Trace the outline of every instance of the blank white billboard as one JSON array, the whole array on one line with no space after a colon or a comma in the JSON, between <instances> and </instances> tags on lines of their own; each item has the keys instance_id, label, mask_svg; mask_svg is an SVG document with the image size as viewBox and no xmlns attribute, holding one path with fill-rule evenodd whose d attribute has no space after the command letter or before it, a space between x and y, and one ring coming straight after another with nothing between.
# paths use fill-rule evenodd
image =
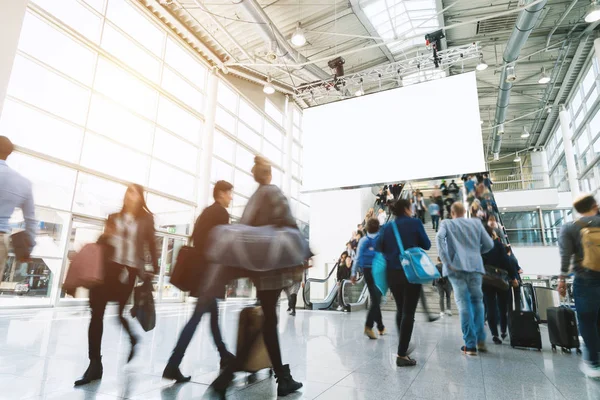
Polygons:
<instances>
[{"instance_id":1,"label":"blank white billboard","mask_svg":"<svg viewBox=\"0 0 600 400\"><path fill-rule=\"evenodd\" d=\"M303 191L314 191L454 175L485 170L485 166L475 72L472 72L319 106L305 110L303 118L304 146L304 168Z\"/></svg>"}]
</instances>

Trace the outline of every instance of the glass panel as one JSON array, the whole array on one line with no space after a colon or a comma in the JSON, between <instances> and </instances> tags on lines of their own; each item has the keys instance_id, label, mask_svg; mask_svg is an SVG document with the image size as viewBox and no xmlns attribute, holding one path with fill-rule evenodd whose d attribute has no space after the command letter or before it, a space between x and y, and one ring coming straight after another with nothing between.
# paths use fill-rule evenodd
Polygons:
<instances>
[{"instance_id":1,"label":"glass panel","mask_svg":"<svg viewBox=\"0 0 600 400\"><path fill-rule=\"evenodd\" d=\"M119 183L107 180L80 172L78 175L73 206L73 212L96 217L107 218L109 214L119 211L122 207L126 188L127 187Z\"/></svg>"},{"instance_id":2,"label":"glass panel","mask_svg":"<svg viewBox=\"0 0 600 400\"><path fill-rule=\"evenodd\" d=\"M600 132L600 109L599 109L589 123L590 133L592 137L596 137Z\"/></svg>"},{"instance_id":3,"label":"glass panel","mask_svg":"<svg viewBox=\"0 0 600 400\"><path fill-rule=\"evenodd\" d=\"M160 75L160 61L156 58L140 47L137 44L108 24L106 24L102 36L102 47L118 59L126 63L130 67L154 82L158 83Z\"/></svg>"},{"instance_id":4,"label":"glass panel","mask_svg":"<svg viewBox=\"0 0 600 400\"><path fill-rule=\"evenodd\" d=\"M233 162L234 153L235 147L235 142L227 137L222 133L218 131L215 131L214 136L213 150L214 154L218 156L227 161Z\"/></svg>"},{"instance_id":5,"label":"glass panel","mask_svg":"<svg viewBox=\"0 0 600 400\"><path fill-rule=\"evenodd\" d=\"M93 72L95 65L95 54L82 45L55 29L32 14L28 11L25 16L18 45L19 49L43 62L90 87L93 79Z\"/></svg>"},{"instance_id":6,"label":"glass panel","mask_svg":"<svg viewBox=\"0 0 600 400\"><path fill-rule=\"evenodd\" d=\"M512 245L531 245L529 246L538 245L536 246L543 245L541 230L507 230L509 241Z\"/></svg>"},{"instance_id":7,"label":"glass panel","mask_svg":"<svg viewBox=\"0 0 600 400\"><path fill-rule=\"evenodd\" d=\"M103 232L104 224L99 221L90 221L74 219L69 239L68 250L69 255L66 261L66 265L64 271L61 282L61 288L63 283L69 268L70 268L70 260L75 253L80 251L86 244L96 242ZM73 297L61 290L61 298L81 298L85 299L89 297L89 293L88 289L82 288L77 288Z\"/></svg>"},{"instance_id":8,"label":"glass panel","mask_svg":"<svg viewBox=\"0 0 600 400\"><path fill-rule=\"evenodd\" d=\"M85 136L83 150L81 160L81 165L112 176L131 182L139 183L145 186L148 177L149 163L149 157L110 141L88 131ZM107 162L109 158L111 162Z\"/></svg>"},{"instance_id":9,"label":"glass panel","mask_svg":"<svg viewBox=\"0 0 600 400\"><path fill-rule=\"evenodd\" d=\"M98 94L93 93L87 127L97 133L99 133L116 141L145 153L150 154L152 150L152 145L154 134L154 124L133 114L126 109L119 105Z\"/></svg>"},{"instance_id":10,"label":"glass panel","mask_svg":"<svg viewBox=\"0 0 600 400\"><path fill-rule=\"evenodd\" d=\"M589 95L589 96L586 101L586 109L588 113L593 109L593 106L598 97L598 93L597 90L593 90Z\"/></svg>"},{"instance_id":11,"label":"glass panel","mask_svg":"<svg viewBox=\"0 0 600 400\"><path fill-rule=\"evenodd\" d=\"M284 120L284 115L269 99L265 99L265 110L266 114L272 118L275 122L282 126L283 126Z\"/></svg>"},{"instance_id":12,"label":"glass panel","mask_svg":"<svg viewBox=\"0 0 600 400\"><path fill-rule=\"evenodd\" d=\"M158 56L162 55L165 33L156 26L139 11L125 0L109 0L107 12L107 18L114 22L117 26L144 46Z\"/></svg>"},{"instance_id":13,"label":"glass panel","mask_svg":"<svg viewBox=\"0 0 600 400\"><path fill-rule=\"evenodd\" d=\"M101 18L96 15L87 8L75 0L63 0L59 1L53 0L32 0L53 15L70 27L77 31L90 40L95 43L99 43L102 22Z\"/></svg>"},{"instance_id":14,"label":"glass panel","mask_svg":"<svg viewBox=\"0 0 600 400\"><path fill-rule=\"evenodd\" d=\"M558 242L560 235L560 229L558 228L553 228L549 229L544 229L544 234L547 246L558 246Z\"/></svg>"},{"instance_id":15,"label":"glass panel","mask_svg":"<svg viewBox=\"0 0 600 400\"><path fill-rule=\"evenodd\" d=\"M301 132L299 128L298 129L295 125L292 127L292 131L293 137L296 141L300 142L301 140Z\"/></svg>"},{"instance_id":16,"label":"glass panel","mask_svg":"<svg viewBox=\"0 0 600 400\"><path fill-rule=\"evenodd\" d=\"M165 238L161 236L155 236L155 241L157 253L159 268L163 267L162 266L163 240L164 242ZM160 275L154 275L152 280L153 286L153 294L156 300L159 295L159 285ZM145 265L148 269L152 269L152 260L150 255L147 251L145 254Z\"/></svg>"},{"instance_id":17,"label":"glass panel","mask_svg":"<svg viewBox=\"0 0 600 400\"><path fill-rule=\"evenodd\" d=\"M583 130L583 131L580 136L577 140L578 150L580 154L584 152L589 144L589 142L588 135L586 130Z\"/></svg>"},{"instance_id":18,"label":"glass panel","mask_svg":"<svg viewBox=\"0 0 600 400\"><path fill-rule=\"evenodd\" d=\"M98 64L94 88L104 94L128 108L149 119L154 120L157 103L157 92L144 84L132 75L126 72L104 58L100 58Z\"/></svg>"},{"instance_id":19,"label":"glass panel","mask_svg":"<svg viewBox=\"0 0 600 400\"><path fill-rule=\"evenodd\" d=\"M250 197L258 187L258 184L254 181L253 177L235 168L234 173L234 183L235 191L247 197Z\"/></svg>"},{"instance_id":20,"label":"glass panel","mask_svg":"<svg viewBox=\"0 0 600 400\"><path fill-rule=\"evenodd\" d=\"M187 244L185 240L179 239L167 238L167 251L164 269L163 283L161 289L161 299L166 300L164 299L176 300L181 298L182 292L170 283L170 278L172 274L174 265L175 265L179 251L183 246Z\"/></svg>"},{"instance_id":21,"label":"glass panel","mask_svg":"<svg viewBox=\"0 0 600 400\"><path fill-rule=\"evenodd\" d=\"M599 138L594 142L593 147L593 149L596 155L600 154L600 138Z\"/></svg>"},{"instance_id":22,"label":"glass panel","mask_svg":"<svg viewBox=\"0 0 600 400\"><path fill-rule=\"evenodd\" d=\"M237 144L236 148L236 152L235 163L236 167L244 171L250 172L254 165L254 159L255 155L247 150L243 147Z\"/></svg>"},{"instance_id":23,"label":"glass panel","mask_svg":"<svg viewBox=\"0 0 600 400\"><path fill-rule=\"evenodd\" d=\"M502 221L506 229L521 229L540 228L539 223L539 217L537 211L532 211L528 212L510 212L502 213Z\"/></svg>"},{"instance_id":24,"label":"glass panel","mask_svg":"<svg viewBox=\"0 0 600 400\"><path fill-rule=\"evenodd\" d=\"M199 152L197 148L182 140L170 134L159 128L156 129L154 144L154 149L153 153L155 157L159 158L164 161L183 169L196 175L198 158Z\"/></svg>"},{"instance_id":25,"label":"glass panel","mask_svg":"<svg viewBox=\"0 0 600 400\"><path fill-rule=\"evenodd\" d=\"M201 92L193 87L169 68L165 67L163 70L162 83L163 88L171 93L180 100L185 103L195 111L201 113L203 110L203 96Z\"/></svg>"},{"instance_id":26,"label":"glass panel","mask_svg":"<svg viewBox=\"0 0 600 400\"><path fill-rule=\"evenodd\" d=\"M292 164L292 175L295 177L300 178L300 168L298 163L294 162Z\"/></svg>"},{"instance_id":27,"label":"glass panel","mask_svg":"<svg viewBox=\"0 0 600 400\"><path fill-rule=\"evenodd\" d=\"M596 74L595 73L594 68L590 67L587 72L582 82L582 86L584 94L587 94L591 90L595 83L596 78Z\"/></svg>"},{"instance_id":28,"label":"glass panel","mask_svg":"<svg viewBox=\"0 0 600 400\"><path fill-rule=\"evenodd\" d=\"M301 125L301 121L302 115L301 111L296 108L297 107L292 107L293 117L293 124L298 127L302 126Z\"/></svg>"},{"instance_id":29,"label":"glass panel","mask_svg":"<svg viewBox=\"0 0 600 400\"><path fill-rule=\"evenodd\" d=\"M260 150L261 146L262 139L259 134L244 124L243 122L239 121L238 124L238 128L237 135L238 139L256 150Z\"/></svg>"},{"instance_id":30,"label":"glass panel","mask_svg":"<svg viewBox=\"0 0 600 400\"><path fill-rule=\"evenodd\" d=\"M7 93L11 95L77 124L84 125L88 108L89 96L89 90L73 83L21 56L17 55L12 68L12 73Z\"/></svg>"},{"instance_id":31,"label":"glass panel","mask_svg":"<svg viewBox=\"0 0 600 400\"><path fill-rule=\"evenodd\" d=\"M581 92L579 88L577 88L574 93L573 98L571 101L571 103L570 107L572 111L572 115L576 115L580 108L582 103L582 97Z\"/></svg>"},{"instance_id":32,"label":"glass panel","mask_svg":"<svg viewBox=\"0 0 600 400\"><path fill-rule=\"evenodd\" d=\"M279 169L275 167L273 167L272 170L272 184L273 184L281 188L282 187L283 177L283 172Z\"/></svg>"},{"instance_id":33,"label":"glass panel","mask_svg":"<svg viewBox=\"0 0 600 400\"><path fill-rule=\"evenodd\" d=\"M585 114L583 110L579 112L579 113L575 118L574 122L574 126L573 133L574 133L576 129L580 126L583 121Z\"/></svg>"},{"instance_id":34,"label":"glass panel","mask_svg":"<svg viewBox=\"0 0 600 400\"><path fill-rule=\"evenodd\" d=\"M253 290L253 286L252 281L248 278L243 278L231 281L226 287L226 298L250 298L254 297Z\"/></svg>"},{"instance_id":35,"label":"glass panel","mask_svg":"<svg viewBox=\"0 0 600 400\"><path fill-rule=\"evenodd\" d=\"M235 127L236 121L235 117L230 114L221 107L217 107L215 119L216 124L225 130L230 133L235 133Z\"/></svg>"},{"instance_id":36,"label":"glass panel","mask_svg":"<svg viewBox=\"0 0 600 400\"><path fill-rule=\"evenodd\" d=\"M194 177L156 160L152 160L152 165L150 174L149 187L187 200L193 200L194 196Z\"/></svg>"},{"instance_id":37,"label":"glass panel","mask_svg":"<svg viewBox=\"0 0 600 400\"><path fill-rule=\"evenodd\" d=\"M159 103L157 122L174 133L198 145L200 144L202 121L198 119L188 112L171 101L161 95Z\"/></svg>"},{"instance_id":38,"label":"glass panel","mask_svg":"<svg viewBox=\"0 0 600 400\"><path fill-rule=\"evenodd\" d=\"M272 162L277 165L281 165L282 163L282 152L266 141L263 141L263 150L262 154L268 159Z\"/></svg>"},{"instance_id":39,"label":"glass panel","mask_svg":"<svg viewBox=\"0 0 600 400\"><path fill-rule=\"evenodd\" d=\"M231 212L233 216L239 217L241 218L243 214L243 212L248 202L248 199L240 195L236 194L233 199L232 211Z\"/></svg>"},{"instance_id":40,"label":"glass panel","mask_svg":"<svg viewBox=\"0 0 600 400\"><path fill-rule=\"evenodd\" d=\"M224 180L232 183L233 177L233 167L230 165L218 159L213 158L211 166L211 179L214 183L220 180ZM211 192L211 199L212 197L212 190Z\"/></svg>"},{"instance_id":41,"label":"glass panel","mask_svg":"<svg viewBox=\"0 0 600 400\"><path fill-rule=\"evenodd\" d=\"M292 198L298 199L299 195L299 191L300 183L297 181L293 179L291 181L291 194Z\"/></svg>"},{"instance_id":42,"label":"glass panel","mask_svg":"<svg viewBox=\"0 0 600 400\"><path fill-rule=\"evenodd\" d=\"M282 132L269 122L265 120L264 131L264 137L277 147L277 148L281 149L283 146L283 139L284 137Z\"/></svg>"},{"instance_id":43,"label":"glass panel","mask_svg":"<svg viewBox=\"0 0 600 400\"><path fill-rule=\"evenodd\" d=\"M260 132L262 129L262 122L263 118L261 114L257 111L249 104L245 100L241 99L240 104L239 113L239 117L251 127L255 130Z\"/></svg>"},{"instance_id":44,"label":"glass panel","mask_svg":"<svg viewBox=\"0 0 600 400\"><path fill-rule=\"evenodd\" d=\"M8 159L7 164L32 182L34 201L36 205L68 210L70 209L75 185L76 175L76 171L59 165L19 153L13 153Z\"/></svg>"},{"instance_id":45,"label":"glass panel","mask_svg":"<svg viewBox=\"0 0 600 400\"><path fill-rule=\"evenodd\" d=\"M295 143L293 143L292 146L292 159L295 161L300 162L300 147Z\"/></svg>"},{"instance_id":46,"label":"glass panel","mask_svg":"<svg viewBox=\"0 0 600 400\"><path fill-rule=\"evenodd\" d=\"M0 121L0 134L9 138L17 145L64 160L74 163L78 162L83 138L83 128L72 125L27 106L21 104L10 99L6 99Z\"/></svg>"},{"instance_id":47,"label":"glass panel","mask_svg":"<svg viewBox=\"0 0 600 400\"><path fill-rule=\"evenodd\" d=\"M205 79L207 70L199 61L170 38L168 38L167 42L165 58L165 62L171 66L195 85L202 90L205 88Z\"/></svg>"},{"instance_id":48,"label":"glass panel","mask_svg":"<svg viewBox=\"0 0 600 400\"><path fill-rule=\"evenodd\" d=\"M174 201L148 192L147 199L148 208L154 215L156 230L165 231L172 234L187 235L191 235L191 224L193 220L193 207L176 201Z\"/></svg>"},{"instance_id":49,"label":"glass panel","mask_svg":"<svg viewBox=\"0 0 600 400\"><path fill-rule=\"evenodd\" d=\"M103 13L104 11L105 0L85 0L85 2L91 6L98 11L98 12Z\"/></svg>"},{"instance_id":50,"label":"glass panel","mask_svg":"<svg viewBox=\"0 0 600 400\"><path fill-rule=\"evenodd\" d=\"M217 96L219 104L223 105L228 110L235 113L237 110L237 101L239 96L231 89L220 79L218 86L218 92Z\"/></svg>"},{"instance_id":51,"label":"glass panel","mask_svg":"<svg viewBox=\"0 0 600 400\"><path fill-rule=\"evenodd\" d=\"M60 273L67 236L69 217L69 213L36 208L36 216L39 221L39 227L36 238L36 245L31 255L31 259L25 263L20 263L16 261L11 248L9 254L3 275L0 279L0 298L5 296L16 295L28 297L49 297L51 292L51 286L54 274ZM23 226L22 216L14 215L10 222L12 226Z\"/></svg>"}]
</instances>

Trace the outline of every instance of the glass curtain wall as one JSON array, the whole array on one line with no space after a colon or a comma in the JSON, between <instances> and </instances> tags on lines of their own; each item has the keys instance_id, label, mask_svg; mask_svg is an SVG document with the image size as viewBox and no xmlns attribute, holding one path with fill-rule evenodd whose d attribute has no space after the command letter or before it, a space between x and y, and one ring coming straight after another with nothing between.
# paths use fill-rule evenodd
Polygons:
<instances>
[{"instance_id":1,"label":"glass curtain wall","mask_svg":"<svg viewBox=\"0 0 600 400\"><path fill-rule=\"evenodd\" d=\"M542 210L540 215L540 210L527 211L521 212L501 212L501 218L507 233L510 243L516 246L557 246L561 227L565 224L573 221L572 210L564 209L558 209L556 210Z\"/></svg>"},{"instance_id":2,"label":"glass curtain wall","mask_svg":"<svg viewBox=\"0 0 600 400\"><path fill-rule=\"evenodd\" d=\"M600 185L600 172L599 168L600 154L600 107L598 78L600 74L600 69L596 56L592 55L590 62L580 75L580 80L574 88L567 106L570 117L570 126L573 134L571 138L576 162L580 190L585 193L596 193ZM569 191L563 140L559 122L558 121L546 145L552 183L562 191Z\"/></svg>"},{"instance_id":3,"label":"glass curtain wall","mask_svg":"<svg viewBox=\"0 0 600 400\"><path fill-rule=\"evenodd\" d=\"M18 264L11 257L0 281L0 306L16 304L54 305L58 301L71 301L59 290L68 266L68 254L97 239L107 215L119 210L127 183L136 182L148 189L147 202L155 216L161 271L155 282L158 300L180 300L183 296L168 283L178 249L187 242L197 210L200 176L200 156L207 97L208 69L205 62L182 41L139 5L127 0L31 0L26 14L0 123L0 134L9 137L17 146L17 150L9 159L10 166L32 181L37 218L39 222L37 244L30 263ZM281 185L283 177L284 112L266 104L265 113L257 109L234 89L220 81L219 86L211 180L227 179L237 187L230 213L238 219L255 185L249 172L254 154L263 154L275 163L274 183ZM18 211L10 220L15 229L23 226L23 216ZM307 204L306 208L298 218L307 224ZM88 293L81 291L76 297L85 299ZM301 113L295 109L300 130Z\"/></svg>"}]
</instances>

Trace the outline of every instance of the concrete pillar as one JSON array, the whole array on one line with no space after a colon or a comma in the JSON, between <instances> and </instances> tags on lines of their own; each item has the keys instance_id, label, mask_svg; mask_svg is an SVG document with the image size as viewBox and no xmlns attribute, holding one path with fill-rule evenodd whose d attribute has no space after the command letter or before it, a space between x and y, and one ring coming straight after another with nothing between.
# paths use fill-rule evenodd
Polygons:
<instances>
[{"instance_id":1,"label":"concrete pillar","mask_svg":"<svg viewBox=\"0 0 600 400\"><path fill-rule=\"evenodd\" d=\"M284 180L282 188L285 195L289 198L291 198L292 166L293 136L293 102L291 102L289 96L286 95L285 108L285 135L284 168Z\"/></svg>"},{"instance_id":2,"label":"concrete pillar","mask_svg":"<svg viewBox=\"0 0 600 400\"><path fill-rule=\"evenodd\" d=\"M600 38L596 38L594 41L594 49L595 53L594 54L598 61L600 62Z\"/></svg>"},{"instance_id":3,"label":"concrete pillar","mask_svg":"<svg viewBox=\"0 0 600 400\"><path fill-rule=\"evenodd\" d=\"M0 116L1 116L5 97L6 97L8 85L22 27L28 0L6 0L1 2L0 23Z\"/></svg>"},{"instance_id":4,"label":"concrete pillar","mask_svg":"<svg viewBox=\"0 0 600 400\"><path fill-rule=\"evenodd\" d=\"M570 117L563 104L561 105L559 115L564 148L568 175L568 180L573 200L578 197L580 192L579 188L578 177L571 137L572 137L571 127L569 127Z\"/></svg>"},{"instance_id":5,"label":"concrete pillar","mask_svg":"<svg viewBox=\"0 0 600 400\"><path fill-rule=\"evenodd\" d=\"M546 188L550 187L550 180L548 164L547 155L546 151L542 151L538 152L530 153L531 157L532 171L534 182L534 188L538 189L542 188Z\"/></svg>"},{"instance_id":6,"label":"concrete pillar","mask_svg":"<svg viewBox=\"0 0 600 400\"><path fill-rule=\"evenodd\" d=\"M208 80L206 100L205 122L203 131L201 156L200 161L198 191L198 212L202 211L209 204L211 171L213 152L213 147L215 127L215 120L217 105L218 76L214 70L209 75Z\"/></svg>"}]
</instances>

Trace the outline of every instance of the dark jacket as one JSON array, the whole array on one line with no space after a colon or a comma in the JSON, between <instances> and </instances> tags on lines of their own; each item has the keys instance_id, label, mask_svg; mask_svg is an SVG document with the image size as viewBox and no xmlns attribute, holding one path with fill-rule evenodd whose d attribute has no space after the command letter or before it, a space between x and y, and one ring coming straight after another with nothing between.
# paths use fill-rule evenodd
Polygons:
<instances>
[{"instance_id":1,"label":"dark jacket","mask_svg":"<svg viewBox=\"0 0 600 400\"><path fill-rule=\"evenodd\" d=\"M207 241L211 230L218 225L225 225L229 224L229 215L226 209L216 202L205 209L201 214L196 221L192 235L193 245L204 262L205 253Z\"/></svg>"},{"instance_id":2,"label":"dark jacket","mask_svg":"<svg viewBox=\"0 0 600 400\"><path fill-rule=\"evenodd\" d=\"M148 251L154 274L159 274L160 270L158 263L157 247L156 246L155 235L154 218L152 214L145 214L137 219L137 229L136 248L137 268L141 271L145 271L146 257L146 250ZM116 225L115 219L121 214L115 213L108 216L107 226L115 227Z\"/></svg>"},{"instance_id":3,"label":"dark jacket","mask_svg":"<svg viewBox=\"0 0 600 400\"><path fill-rule=\"evenodd\" d=\"M512 264L500 239L497 239L492 242L494 242L494 246L492 250L482 255L483 261L485 265L487 265L502 269L508 272L509 279L513 280L518 279L518 273Z\"/></svg>"},{"instance_id":4,"label":"dark jacket","mask_svg":"<svg viewBox=\"0 0 600 400\"><path fill-rule=\"evenodd\" d=\"M274 185L261 185L252 196L249 200L239 223L252 226L264 226L271 225L279 227L290 227L298 229L296 222L291 212L287 199L280 189ZM253 280L254 284L258 290L275 290L284 288L289 286L296 282L301 281L303 272L303 267L297 268L288 268L280 270L253 274Z\"/></svg>"},{"instance_id":5,"label":"dark jacket","mask_svg":"<svg viewBox=\"0 0 600 400\"><path fill-rule=\"evenodd\" d=\"M350 279L351 273L351 268L348 268L345 263L338 265L337 276L337 281L339 282L345 279Z\"/></svg>"},{"instance_id":6,"label":"dark jacket","mask_svg":"<svg viewBox=\"0 0 600 400\"><path fill-rule=\"evenodd\" d=\"M431 243L426 233L422 222L418 219L405 216L400 216L383 227L378 239L375 249L383 254L387 262L387 269L402 269L399 258L400 252L394 232L391 224L395 223L398 229L404 248L407 249L414 247L419 247L428 251L431 247Z\"/></svg>"}]
</instances>

